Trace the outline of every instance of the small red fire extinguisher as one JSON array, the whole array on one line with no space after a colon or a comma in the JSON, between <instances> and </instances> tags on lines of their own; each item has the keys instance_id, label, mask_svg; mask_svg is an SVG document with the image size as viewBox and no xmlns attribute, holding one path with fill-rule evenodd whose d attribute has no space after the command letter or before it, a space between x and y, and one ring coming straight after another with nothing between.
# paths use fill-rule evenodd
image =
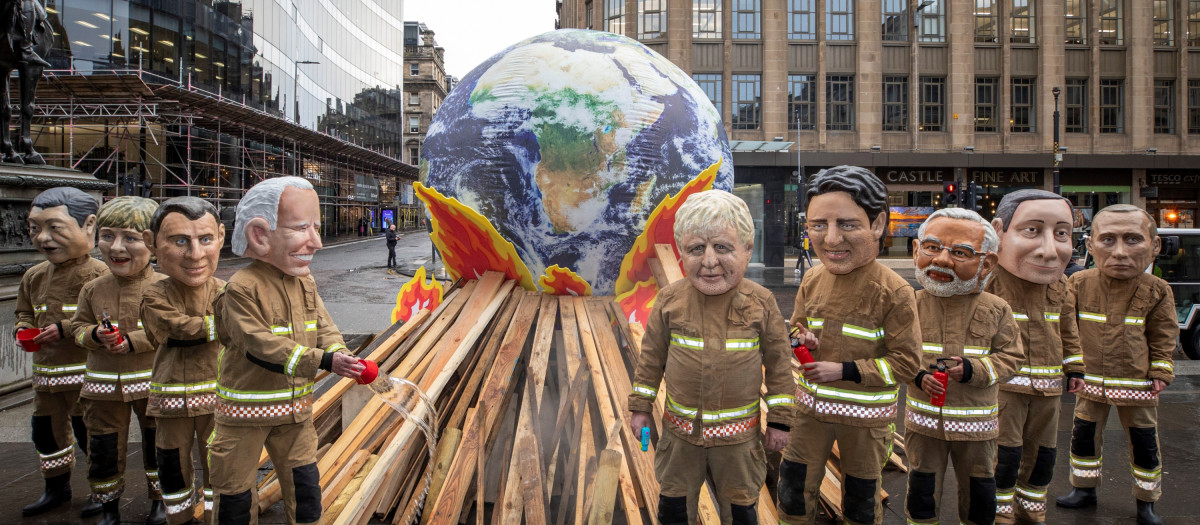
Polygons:
<instances>
[{"instance_id":1,"label":"small red fire extinguisher","mask_svg":"<svg viewBox=\"0 0 1200 525\"><path fill-rule=\"evenodd\" d=\"M946 358L938 358L936 364L929 365L931 369L935 369L933 375L935 380L939 382L943 388L942 394L932 396L930 401L932 405L940 407L945 406L946 393L948 389L949 378L946 372L947 368L944 362Z\"/></svg>"},{"instance_id":2,"label":"small red fire extinguisher","mask_svg":"<svg viewBox=\"0 0 1200 525\"><path fill-rule=\"evenodd\" d=\"M794 355L801 365L815 362L808 348L800 342L799 335L799 327L793 327L789 335L790 339L790 343L793 349Z\"/></svg>"}]
</instances>

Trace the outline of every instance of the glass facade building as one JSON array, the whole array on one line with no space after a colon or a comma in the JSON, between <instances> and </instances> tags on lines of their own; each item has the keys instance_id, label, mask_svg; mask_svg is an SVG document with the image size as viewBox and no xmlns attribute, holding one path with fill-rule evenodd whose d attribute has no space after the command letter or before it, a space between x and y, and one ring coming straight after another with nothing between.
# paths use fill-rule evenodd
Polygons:
<instances>
[{"instance_id":1,"label":"glass facade building","mask_svg":"<svg viewBox=\"0 0 1200 525\"><path fill-rule=\"evenodd\" d=\"M416 169L403 163L403 39L402 2L383 0L44 0L55 41L47 59L51 64L39 86L33 133L38 150L54 165L82 169L117 184L116 194L139 193L158 198L195 194L227 207L237 201L243 190L264 177L296 174L312 181L322 196L327 234L355 230L363 217L378 224L384 208L398 208L398 217L416 219L411 189Z\"/></svg>"}]
</instances>

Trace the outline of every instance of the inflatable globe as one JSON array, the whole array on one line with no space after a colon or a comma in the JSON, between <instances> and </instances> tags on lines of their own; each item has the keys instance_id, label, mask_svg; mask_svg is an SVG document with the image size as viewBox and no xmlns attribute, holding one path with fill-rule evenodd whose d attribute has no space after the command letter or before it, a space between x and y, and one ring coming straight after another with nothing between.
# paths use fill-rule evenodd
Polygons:
<instances>
[{"instance_id":1,"label":"inflatable globe","mask_svg":"<svg viewBox=\"0 0 1200 525\"><path fill-rule=\"evenodd\" d=\"M554 264L572 270L591 284L594 294L611 294L621 262L657 204L711 165L721 163L713 188L732 191L734 166L718 112L690 77L664 57L632 39L611 33L583 30L558 30L522 41L486 60L462 79L439 108L426 136L419 167L423 183L481 213L506 238L535 277Z\"/></svg>"}]
</instances>

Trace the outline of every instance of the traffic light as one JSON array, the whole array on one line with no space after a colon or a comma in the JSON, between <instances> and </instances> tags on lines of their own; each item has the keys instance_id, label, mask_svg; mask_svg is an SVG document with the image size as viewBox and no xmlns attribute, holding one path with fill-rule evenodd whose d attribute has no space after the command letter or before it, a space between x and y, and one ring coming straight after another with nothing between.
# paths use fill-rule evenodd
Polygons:
<instances>
[{"instance_id":1,"label":"traffic light","mask_svg":"<svg viewBox=\"0 0 1200 525\"><path fill-rule=\"evenodd\" d=\"M941 200L943 207L957 207L960 202L960 188L957 181L947 181L943 183L942 198Z\"/></svg>"},{"instance_id":2,"label":"traffic light","mask_svg":"<svg viewBox=\"0 0 1200 525\"><path fill-rule=\"evenodd\" d=\"M983 207L979 202L979 197L978 192L979 188L977 184L972 181L967 183L966 189L963 198L963 208L978 212L982 211Z\"/></svg>"}]
</instances>

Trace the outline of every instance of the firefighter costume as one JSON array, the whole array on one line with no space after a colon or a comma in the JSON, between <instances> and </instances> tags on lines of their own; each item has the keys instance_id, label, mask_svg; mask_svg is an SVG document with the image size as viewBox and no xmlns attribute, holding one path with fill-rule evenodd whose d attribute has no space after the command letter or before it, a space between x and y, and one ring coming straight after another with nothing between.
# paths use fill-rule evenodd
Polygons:
<instances>
[{"instance_id":1,"label":"firefighter costume","mask_svg":"<svg viewBox=\"0 0 1200 525\"><path fill-rule=\"evenodd\" d=\"M958 488L958 522L979 525L993 523L996 509L994 467L998 429L998 384L1009 377L1023 355L1018 328L1008 303L987 292L939 298L923 290L916 293L923 342L920 372L907 390L905 417L905 449L910 466L906 504L908 522L914 524L937 524L947 457L953 462ZM943 406L933 406L929 396L919 385L937 359L955 356L963 358L963 382L949 381Z\"/></svg>"},{"instance_id":2,"label":"firefighter costume","mask_svg":"<svg viewBox=\"0 0 1200 525\"><path fill-rule=\"evenodd\" d=\"M663 376L666 400L663 421L664 432L655 448L655 473L660 482L660 515L664 523L687 522L687 496L697 492L710 471L719 497L731 503L734 522L740 522L756 506L766 475L766 459L761 437L760 388L766 381L767 425L788 432L795 406L790 347L784 321L773 295L758 284L743 278L733 289L719 295L706 295L684 279L661 290L650 315L628 403L630 410L651 413Z\"/></svg>"},{"instance_id":3,"label":"firefighter costume","mask_svg":"<svg viewBox=\"0 0 1200 525\"><path fill-rule=\"evenodd\" d=\"M780 469L779 500L779 521L792 525L813 522L817 511L820 485L834 441L838 442L845 479L843 485L843 510L848 523L880 523L882 519L881 472L890 454L900 384L913 380L921 355L921 336L914 291L905 280L875 260L842 275L833 274L822 264L806 274L797 292L792 325L802 325L819 336L820 346L811 352L818 361L843 362L843 380L818 384L800 377L797 392L798 411Z\"/></svg>"},{"instance_id":4,"label":"firefighter costume","mask_svg":"<svg viewBox=\"0 0 1200 525\"><path fill-rule=\"evenodd\" d=\"M148 495L151 500L161 500L158 473L154 447L156 431L155 420L146 413L155 348L147 339L140 316L140 304L145 288L164 278L148 264L142 271L128 277L107 274L86 284L79 294L78 308L72 321L74 341L89 351L84 382L80 396L89 433L89 482L96 499L102 503L118 500L123 492L131 409L136 416L142 436L143 454L142 461L147 481ZM129 353L113 355L96 335L106 312L110 317L111 323L129 342Z\"/></svg>"},{"instance_id":5,"label":"firefighter costume","mask_svg":"<svg viewBox=\"0 0 1200 525\"><path fill-rule=\"evenodd\" d=\"M46 481L46 495L58 494L61 502L70 500L70 474L75 462L73 447L77 444L87 454L87 432L78 398L84 381L88 357L88 351L76 344L71 331L71 319L77 311L79 292L84 285L109 271L103 262L85 255L59 264L44 261L27 270L22 277L17 299L15 331L57 325L61 338L55 343L41 345L41 349L33 353L33 367L34 413L31 419L32 440L40 459L40 470ZM34 511L26 510L27 515L39 513L53 507L45 507L40 499Z\"/></svg>"},{"instance_id":6,"label":"firefighter costume","mask_svg":"<svg viewBox=\"0 0 1200 525\"><path fill-rule=\"evenodd\" d=\"M187 523L193 516L196 497L195 472L192 450L195 445L200 444L200 457L203 473L201 491L204 509L210 512L212 505L211 475L205 446L213 431L217 383L217 363L220 344L217 340L213 312L213 301L225 281L212 277L202 286L192 288L170 276L149 286L141 305L141 315L149 341L156 349L147 413L156 418L157 426L156 450L163 501L167 508L168 522L172 524Z\"/></svg>"},{"instance_id":7,"label":"firefighter costume","mask_svg":"<svg viewBox=\"0 0 1200 525\"><path fill-rule=\"evenodd\" d=\"M1075 316L1075 301L1064 276L1047 286L1024 280L998 265L993 271L986 290L1008 302L1021 333L1021 340L1024 356L1011 378L1000 384L999 404L1000 428L996 466L997 504L997 522L1010 523L1016 519L1033 522L1045 521L1046 490L1052 478L1056 457L1057 426L1065 377L1082 377L1083 365Z\"/></svg>"},{"instance_id":8,"label":"firefighter costume","mask_svg":"<svg viewBox=\"0 0 1200 525\"><path fill-rule=\"evenodd\" d=\"M1157 432L1157 414L1158 394L1152 392L1154 379L1170 384L1174 378L1172 357L1179 331L1172 289L1163 279L1144 273L1128 281L1104 276L1098 268L1076 273L1070 281L1075 293L1083 352L1085 387L1077 396L1071 445L1071 483L1073 487L1094 488L1100 485L1102 462L1103 433L1111 408L1115 408L1129 439L1134 498L1142 502L1156 502L1161 495L1161 462Z\"/></svg>"},{"instance_id":9,"label":"firefighter costume","mask_svg":"<svg viewBox=\"0 0 1200 525\"><path fill-rule=\"evenodd\" d=\"M290 523L317 523L321 516L321 492L316 462L317 435L311 418L314 382L318 370L330 370L334 351L348 354L341 335L323 305L312 276L295 277L262 260L256 260L232 277L215 300L216 334L225 347L221 355L215 432L210 447L213 488L215 492L214 521L257 523L257 491L255 485L258 460L264 445L269 453L280 480L286 512Z\"/></svg>"}]
</instances>

